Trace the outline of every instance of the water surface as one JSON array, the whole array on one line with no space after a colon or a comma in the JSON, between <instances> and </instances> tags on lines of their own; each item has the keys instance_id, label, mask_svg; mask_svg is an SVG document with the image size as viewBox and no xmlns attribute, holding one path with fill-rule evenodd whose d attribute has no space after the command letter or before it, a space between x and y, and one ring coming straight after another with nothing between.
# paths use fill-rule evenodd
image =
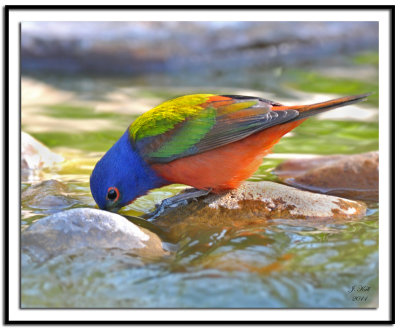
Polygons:
<instances>
[{"instance_id":1,"label":"water surface","mask_svg":"<svg viewBox=\"0 0 400 329\"><path fill-rule=\"evenodd\" d=\"M312 223L306 221L281 219L267 221L263 224L245 225L234 223L229 226L216 223L203 225L187 224L178 230L164 229L135 217L154 209L155 204L179 191L183 186L174 185L151 192L119 212L136 224L147 228L159 235L171 252L169 256L158 260L141 258L108 250L91 250L77 255L61 255L42 263L31 263L22 254L21 305L25 308L91 307L146 308L205 308L244 308L248 307L265 308L328 307L349 308L376 305L375 297L378 292L378 227L379 209L377 203L370 203L367 215L362 220ZM348 65L336 70L321 67L294 69L246 70L236 75L208 73L192 76L154 74L132 78L123 78L51 76L23 76L22 89L22 129L31 134L67 160L62 163L45 170L36 177L24 178L22 182L22 192L37 181L56 179L63 186L46 192L36 200L23 200L21 222L22 230L40 218L55 212L76 207L94 207L95 203L90 194L89 177L95 163L123 133L130 122L142 112L169 98L183 94L207 92L254 95L292 104L319 101L344 95L375 91L365 104L345 108L337 115L312 118L283 138L275 148L273 156L265 158L263 164L250 180L277 180L270 171L284 159L301 156L362 153L378 149L378 94L376 53L362 53L348 60ZM367 299L359 302L351 288L358 285L370 286L370 292L362 295Z\"/></svg>"}]
</instances>

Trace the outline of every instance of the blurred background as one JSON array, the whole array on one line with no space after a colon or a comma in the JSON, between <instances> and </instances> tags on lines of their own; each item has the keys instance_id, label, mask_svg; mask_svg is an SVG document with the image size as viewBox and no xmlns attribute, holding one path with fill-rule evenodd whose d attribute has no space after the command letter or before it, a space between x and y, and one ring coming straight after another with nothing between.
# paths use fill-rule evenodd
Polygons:
<instances>
[{"instance_id":1,"label":"blurred background","mask_svg":"<svg viewBox=\"0 0 400 329\"><path fill-rule=\"evenodd\" d=\"M331 111L312 118L285 136L251 179L256 180L276 180L272 169L285 159L319 155L359 153L378 150L379 86L378 22L23 22L21 26L21 84L22 130L29 133L66 160L43 170L37 175L22 176L22 192L38 181L57 180L58 184L36 189L37 197L22 199L22 229L49 213L76 207L95 207L88 183L94 164L115 142L137 116L168 99L185 94L202 93L216 93L260 96L288 105L312 103L346 95L374 92L366 102ZM101 255L101 261L83 257L71 258L61 256L49 262L38 265L22 261L22 307L368 307L371 301L356 303L349 298L347 291L355 284L367 284L377 291L378 279L378 204L370 201L367 215L363 220L343 223L315 224L270 221L264 225L222 227L214 223L201 226L186 223L179 232L170 233L141 220L129 219L157 233L170 246L174 256L156 263L145 261L138 265L130 256ZM183 187L170 186L153 192L123 209L120 214L137 216L149 211L164 198L174 194Z\"/></svg>"},{"instance_id":2,"label":"blurred background","mask_svg":"<svg viewBox=\"0 0 400 329\"><path fill-rule=\"evenodd\" d=\"M128 76L142 75L151 72L179 75L189 71L199 73L217 74L228 73L238 69L245 69L308 66L339 65L349 64L348 57L364 51L377 51L378 43L378 26L376 22L31 22L27 22L22 25L22 68L24 73L41 71L74 74L110 74Z\"/></svg>"},{"instance_id":3,"label":"blurred background","mask_svg":"<svg viewBox=\"0 0 400 329\"><path fill-rule=\"evenodd\" d=\"M81 132L82 148L90 138L83 133L88 130L91 122L98 127L99 131L109 130L121 131L133 115L143 112L167 99L184 94L197 93L230 93L255 95L291 104L324 100L328 97L369 92L375 92L368 100L368 105L376 108L378 104L378 23L374 22L23 22L21 29L21 63L23 100L22 127L41 138L48 139L48 132L54 128L51 123L57 124L59 134L64 127ZM366 119L376 119L377 112L353 112L347 108L328 114ZM103 150L108 147L107 139L104 135L101 142L106 144L105 148L95 145L87 146L92 150ZM57 141L53 139L50 146L60 146L67 141ZM61 126L58 121L50 120L55 117L68 119ZM103 119L108 116L115 118L121 115L121 120ZM32 109L31 102L38 106ZM81 120L75 122L70 120L76 118Z\"/></svg>"}]
</instances>

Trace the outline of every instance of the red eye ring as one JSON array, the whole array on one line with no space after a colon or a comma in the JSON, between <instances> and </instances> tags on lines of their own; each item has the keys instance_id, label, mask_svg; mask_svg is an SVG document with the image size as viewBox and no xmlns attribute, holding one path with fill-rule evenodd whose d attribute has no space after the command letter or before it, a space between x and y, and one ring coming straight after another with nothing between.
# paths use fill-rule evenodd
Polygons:
<instances>
[{"instance_id":1,"label":"red eye ring","mask_svg":"<svg viewBox=\"0 0 400 329\"><path fill-rule=\"evenodd\" d=\"M114 201L114 202L118 200L120 196L120 192L119 192L118 188L114 187L110 187L109 189L108 187L106 199L109 200Z\"/></svg>"}]
</instances>

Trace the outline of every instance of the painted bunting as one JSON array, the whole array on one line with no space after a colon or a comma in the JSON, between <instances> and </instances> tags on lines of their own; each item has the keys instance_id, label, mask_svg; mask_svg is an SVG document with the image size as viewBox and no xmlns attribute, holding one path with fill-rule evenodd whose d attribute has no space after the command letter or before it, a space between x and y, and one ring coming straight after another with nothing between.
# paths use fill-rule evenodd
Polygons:
<instances>
[{"instance_id":1,"label":"painted bunting","mask_svg":"<svg viewBox=\"0 0 400 329\"><path fill-rule=\"evenodd\" d=\"M329 110L364 100L369 94L344 97L320 103L309 105L285 106L277 102L256 97L233 95L195 94L181 97L167 101L138 117L128 128L122 136L97 163L90 178L91 192L99 208L112 211L116 211L153 189L175 183L185 184L195 188L193 197L203 193L218 193L238 187L242 181L251 176L258 168L264 157L279 140L284 135L302 123L308 117Z\"/></svg>"}]
</instances>

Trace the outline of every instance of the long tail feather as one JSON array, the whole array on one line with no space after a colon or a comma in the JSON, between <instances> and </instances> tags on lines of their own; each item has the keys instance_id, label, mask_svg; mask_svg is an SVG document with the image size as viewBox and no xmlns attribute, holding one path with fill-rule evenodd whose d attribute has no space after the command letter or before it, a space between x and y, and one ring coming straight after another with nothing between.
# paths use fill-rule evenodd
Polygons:
<instances>
[{"instance_id":1,"label":"long tail feather","mask_svg":"<svg viewBox=\"0 0 400 329\"><path fill-rule=\"evenodd\" d=\"M296 110L300 113L299 116L288 122L300 120L323 112L340 107L348 105L366 100L367 97L373 93L362 94L358 95L343 97L324 102L309 105L291 106L277 107L277 110L292 109Z\"/></svg>"}]
</instances>

